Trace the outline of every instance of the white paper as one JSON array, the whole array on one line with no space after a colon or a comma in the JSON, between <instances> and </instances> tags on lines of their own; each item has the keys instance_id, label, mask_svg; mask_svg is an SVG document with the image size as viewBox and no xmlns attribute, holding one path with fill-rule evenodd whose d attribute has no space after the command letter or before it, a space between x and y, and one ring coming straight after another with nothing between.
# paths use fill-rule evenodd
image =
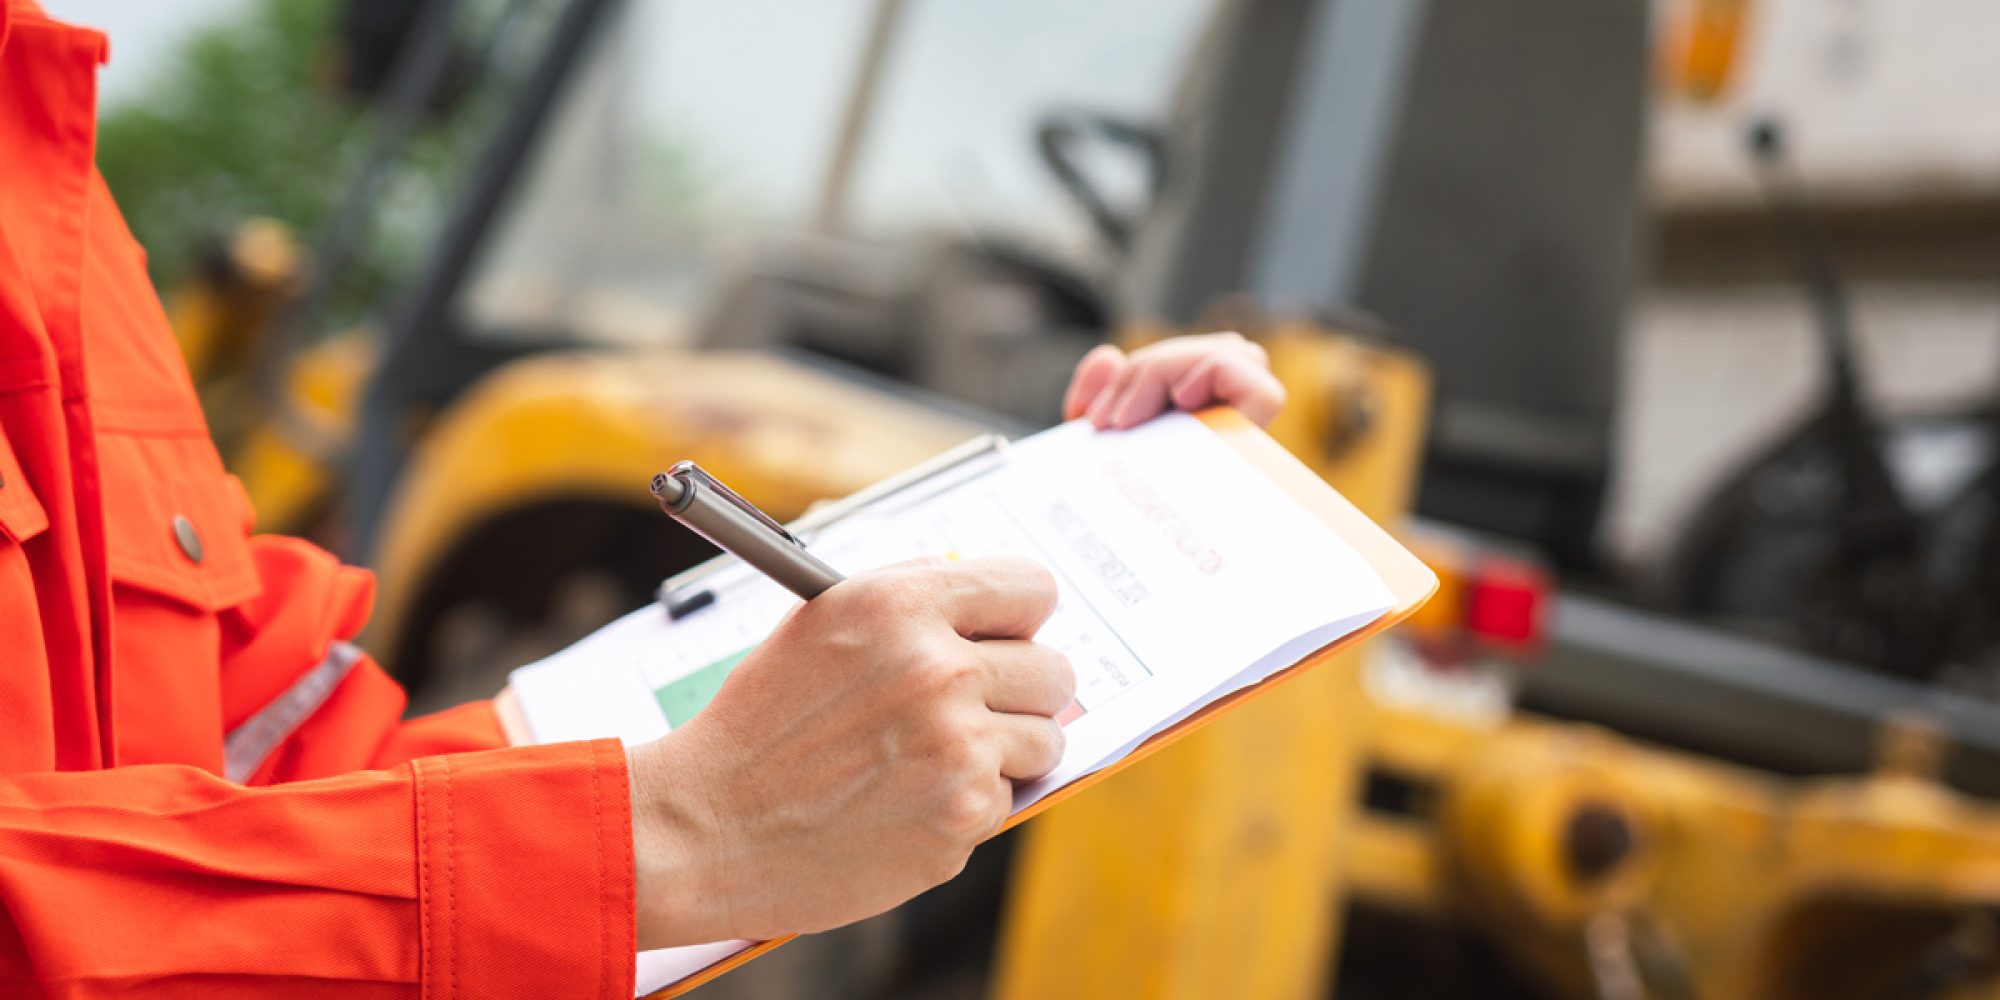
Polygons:
<instances>
[{"instance_id":1,"label":"white paper","mask_svg":"<svg viewBox=\"0 0 2000 1000\"><path fill-rule=\"evenodd\" d=\"M1227 693L1257 683L1388 610L1392 595L1370 566L1329 528L1286 496L1210 430L1187 415L1169 415L1128 432L1099 433L1080 423L1061 426L1010 447L1001 457L886 499L824 529L810 540L816 554L848 574L920 556L1025 555L1047 565L1058 579L1059 607L1036 639L1065 651L1078 675L1078 703L1065 723L1066 752L1052 775L1017 789L1016 811L1075 779L1114 763L1149 737ZM511 683L533 736L543 742L616 736L632 744L656 738L697 711L733 662L767 635L796 599L745 566L714 574L715 603L680 621L669 621L658 604L636 611L563 652L514 672ZM749 945L732 942L642 954L640 993L658 989Z\"/></svg>"}]
</instances>

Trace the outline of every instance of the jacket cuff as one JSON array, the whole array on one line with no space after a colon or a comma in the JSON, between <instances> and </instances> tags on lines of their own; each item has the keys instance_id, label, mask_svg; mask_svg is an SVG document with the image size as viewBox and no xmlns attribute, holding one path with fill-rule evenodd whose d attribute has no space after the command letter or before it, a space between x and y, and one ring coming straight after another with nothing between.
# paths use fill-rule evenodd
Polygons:
<instances>
[{"instance_id":1,"label":"jacket cuff","mask_svg":"<svg viewBox=\"0 0 2000 1000\"><path fill-rule=\"evenodd\" d=\"M583 996L627 1000L633 996L636 941L630 798L624 751L615 739L414 759L423 995L428 1000L502 996Z\"/></svg>"}]
</instances>

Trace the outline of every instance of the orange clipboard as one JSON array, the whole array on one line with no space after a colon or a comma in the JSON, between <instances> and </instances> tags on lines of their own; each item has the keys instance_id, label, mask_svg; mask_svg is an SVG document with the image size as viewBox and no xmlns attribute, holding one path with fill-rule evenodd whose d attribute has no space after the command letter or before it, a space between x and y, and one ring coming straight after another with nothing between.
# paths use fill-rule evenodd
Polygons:
<instances>
[{"instance_id":1,"label":"orange clipboard","mask_svg":"<svg viewBox=\"0 0 2000 1000\"><path fill-rule=\"evenodd\" d=\"M1389 629L1416 611L1439 587L1435 574L1380 526L1373 522L1247 418L1227 407L1201 411L1198 418L1304 508L1321 519L1373 568L1391 592L1392 604L1389 610L1363 627L1332 642L1259 683L1218 698L1175 725L1153 736L1120 760L1060 788L1010 817L999 832L1011 829L1168 746L1248 699L1262 696L1284 682ZM648 1000L680 996L792 940L789 936L762 942L650 994Z\"/></svg>"}]
</instances>

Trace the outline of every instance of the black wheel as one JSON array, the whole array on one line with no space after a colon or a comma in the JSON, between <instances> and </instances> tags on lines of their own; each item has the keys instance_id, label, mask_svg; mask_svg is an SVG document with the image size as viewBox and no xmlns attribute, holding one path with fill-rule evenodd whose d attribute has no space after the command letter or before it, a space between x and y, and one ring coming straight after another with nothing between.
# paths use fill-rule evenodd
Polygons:
<instances>
[{"instance_id":1,"label":"black wheel","mask_svg":"<svg viewBox=\"0 0 2000 1000\"><path fill-rule=\"evenodd\" d=\"M388 663L411 692L412 715L491 695L503 685L508 671L561 649L622 614L648 602L661 579L706 559L715 550L653 509L588 499L553 499L515 508L478 524L457 541L421 587Z\"/></svg>"}]
</instances>

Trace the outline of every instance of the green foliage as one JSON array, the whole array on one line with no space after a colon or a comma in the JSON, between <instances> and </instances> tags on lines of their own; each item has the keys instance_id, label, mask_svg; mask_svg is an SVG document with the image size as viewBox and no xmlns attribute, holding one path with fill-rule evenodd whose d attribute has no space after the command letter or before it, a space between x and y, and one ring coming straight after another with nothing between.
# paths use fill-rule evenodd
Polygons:
<instances>
[{"instance_id":1,"label":"green foliage","mask_svg":"<svg viewBox=\"0 0 2000 1000\"><path fill-rule=\"evenodd\" d=\"M318 83L330 49L325 44L336 8L330 0L255 0L238 20L209 27L191 37L143 97L126 106L107 109L100 122L97 163L141 244L148 249L154 281L165 288L187 273L204 238L221 234L248 215L271 216L309 234L328 217L355 156L362 115L331 89Z\"/></svg>"},{"instance_id":2,"label":"green foliage","mask_svg":"<svg viewBox=\"0 0 2000 1000\"><path fill-rule=\"evenodd\" d=\"M97 162L138 240L148 251L151 276L161 290L176 288L199 264L201 251L250 216L264 216L284 222L308 245L328 227L372 140L372 111L331 85L338 0L246 0L233 19L198 30L165 62L143 96L101 111ZM321 329L337 328L375 312L420 262L470 162L561 8L559 4L472 3L464 5L458 26L462 48L483 52L479 40L511 35L496 61L471 67L447 116L428 121L404 150L379 195L363 209L369 238L334 281ZM593 133L587 141L624 150L634 168L620 198L678 221L714 199L714 173L691 146L654 122L606 117L612 133ZM566 188L542 191L530 183L526 193L559 200L575 195ZM510 33L496 32L501 10L520 12Z\"/></svg>"},{"instance_id":3,"label":"green foliage","mask_svg":"<svg viewBox=\"0 0 2000 1000\"><path fill-rule=\"evenodd\" d=\"M326 227L362 162L370 137L371 111L330 83L336 48L331 42L339 5L333 0L250 0L238 18L200 30L183 45L141 99L102 111L98 137L98 165L141 245L147 249L155 287L171 289L192 271L204 247L253 215L287 223L307 245ZM364 224L372 236L336 278L328 321L338 326L372 310L418 262L447 202L450 179L485 122L492 101L478 94L456 106L449 118L428 123L404 150Z\"/></svg>"}]
</instances>

